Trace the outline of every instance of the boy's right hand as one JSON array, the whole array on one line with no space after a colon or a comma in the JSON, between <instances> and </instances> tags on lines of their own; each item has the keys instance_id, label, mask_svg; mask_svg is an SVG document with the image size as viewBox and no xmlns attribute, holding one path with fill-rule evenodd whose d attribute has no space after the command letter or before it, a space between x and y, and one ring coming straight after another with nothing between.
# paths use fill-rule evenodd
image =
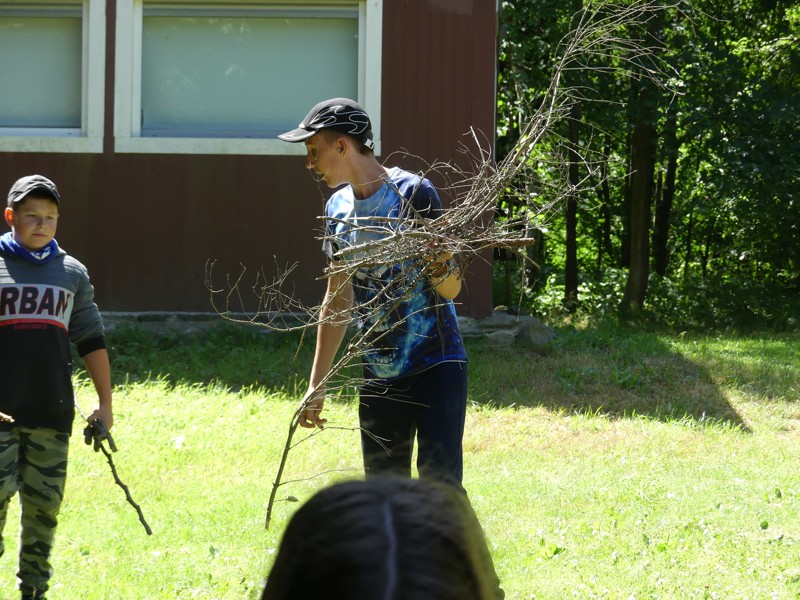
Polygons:
<instances>
[{"instance_id":1,"label":"boy's right hand","mask_svg":"<svg viewBox=\"0 0 800 600\"><path fill-rule=\"evenodd\" d=\"M87 419L90 424L97 420L101 420L108 431L113 427L113 412L109 403L98 407Z\"/></svg>"},{"instance_id":2,"label":"boy's right hand","mask_svg":"<svg viewBox=\"0 0 800 600\"><path fill-rule=\"evenodd\" d=\"M99 419L93 419L86 427L83 432L85 444L90 445L93 443L94 451L97 452L101 449L101 442L107 441L112 452L116 452L117 448L114 441L103 420Z\"/></svg>"},{"instance_id":3,"label":"boy's right hand","mask_svg":"<svg viewBox=\"0 0 800 600\"><path fill-rule=\"evenodd\" d=\"M298 408L298 421L299 425L305 428L310 428L319 427L321 430L327 421L320 416L324 407L325 395L325 389L319 387L314 389L309 390Z\"/></svg>"}]
</instances>

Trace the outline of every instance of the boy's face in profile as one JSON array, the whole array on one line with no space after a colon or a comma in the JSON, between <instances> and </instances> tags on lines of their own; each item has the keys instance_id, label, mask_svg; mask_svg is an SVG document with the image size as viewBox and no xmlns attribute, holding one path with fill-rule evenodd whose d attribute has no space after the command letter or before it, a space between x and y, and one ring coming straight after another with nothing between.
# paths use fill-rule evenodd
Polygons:
<instances>
[{"instance_id":1,"label":"boy's face in profile","mask_svg":"<svg viewBox=\"0 0 800 600\"><path fill-rule=\"evenodd\" d=\"M5 210L6 223L12 228L16 241L28 251L37 251L42 249L55 237L59 213L57 204L53 199L44 197L28 196L13 209L9 206Z\"/></svg>"}]
</instances>

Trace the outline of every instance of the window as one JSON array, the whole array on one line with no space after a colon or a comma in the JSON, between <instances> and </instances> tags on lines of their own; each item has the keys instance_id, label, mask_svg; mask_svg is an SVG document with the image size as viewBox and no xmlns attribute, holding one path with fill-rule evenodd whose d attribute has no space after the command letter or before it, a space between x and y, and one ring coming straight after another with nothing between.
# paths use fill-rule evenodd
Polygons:
<instances>
[{"instance_id":1,"label":"window","mask_svg":"<svg viewBox=\"0 0 800 600\"><path fill-rule=\"evenodd\" d=\"M155 0L124 0L118 3L115 108L115 148L117 152L170 153L301 154L305 149L275 139L277 134L295 127L313 104L328 97L345 96L360 100L371 115L377 144L379 140L380 111L381 0L349 0L334 2L254 2L233 4L194 2L163 2Z\"/></svg>"},{"instance_id":2,"label":"window","mask_svg":"<svg viewBox=\"0 0 800 600\"><path fill-rule=\"evenodd\" d=\"M105 0L54 1L0 2L0 127L0 152L102 152L104 108L103 82L105 65Z\"/></svg>"}]
</instances>

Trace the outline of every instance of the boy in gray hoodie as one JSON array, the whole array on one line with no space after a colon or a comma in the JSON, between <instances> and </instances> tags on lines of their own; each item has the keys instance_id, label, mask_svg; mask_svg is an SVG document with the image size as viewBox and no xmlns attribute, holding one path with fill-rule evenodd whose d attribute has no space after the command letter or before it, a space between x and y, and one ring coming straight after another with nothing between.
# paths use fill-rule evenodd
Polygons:
<instances>
[{"instance_id":1,"label":"boy in gray hoodie","mask_svg":"<svg viewBox=\"0 0 800 600\"><path fill-rule=\"evenodd\" d=\"M98 406L88 418L90 423L101 419L108 429L113 425L110 368L102 321L94 299L94 290L85 267L59 247L55 239L61 199L55 183L40 175L30 175L15 181L9 192L4 218L12 231L0 237L0 555L5 551L1 536L10 500L19 491L21 511L21 524L18 583L23 599L42 599L49 586L52 570L50 556L65 484L69 441L75 413L70 343L75 345L98 394Z\"/></svg>"}]
</instances>

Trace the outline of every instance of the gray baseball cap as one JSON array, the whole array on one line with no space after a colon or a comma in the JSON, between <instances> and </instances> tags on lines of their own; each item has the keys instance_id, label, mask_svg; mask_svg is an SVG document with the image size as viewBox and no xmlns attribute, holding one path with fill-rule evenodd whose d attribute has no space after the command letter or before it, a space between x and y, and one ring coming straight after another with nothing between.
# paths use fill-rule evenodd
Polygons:
<instances>
[{"instance_id":1,"label":"gray baseball cap","mask_svg":"<svg viewBox=\"0 0 800 600\"><path fill-rule=\"evenodd\" d=\"M345 98L334 98L315 104L297 128L277 136L280 139L292 143L304 141L322 129L333 129L351 135L370 149L374 148L373 134L370 118L362 106L353 100Z\"/></svg>"},{"instance_id":2,"label":"gray baseball cap","mask_svg":"<svg viewBox=\"0 0 800 600\"><path fill-rule=\"evenodd\" d=\"M8 195L8 207L13 207L13 205L22 201L29 195L34 192L41 192L50 197L60 206L60 196L56 186L52 181L41 175L36 174L23 177L17 180L12 186Z\"/></svg>"}]
</instances>

